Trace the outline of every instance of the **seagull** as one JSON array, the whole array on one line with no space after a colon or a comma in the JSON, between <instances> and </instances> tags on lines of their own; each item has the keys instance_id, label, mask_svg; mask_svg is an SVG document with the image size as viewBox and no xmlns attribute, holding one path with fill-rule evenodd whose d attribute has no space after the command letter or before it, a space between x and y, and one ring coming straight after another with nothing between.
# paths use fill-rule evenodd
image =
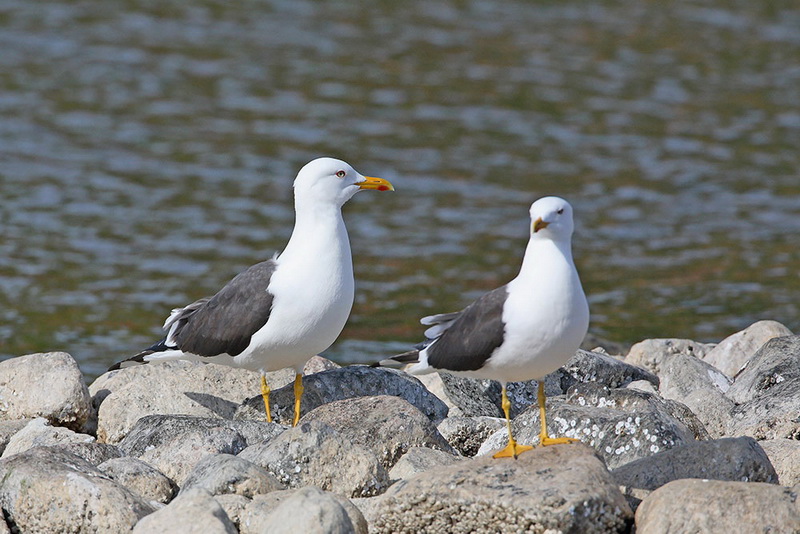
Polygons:
<instances>
[{"instance_id":1,"label":"seagull","mask_svg":"<svg viewBox=\"0 0 800 534\"><path fill-rule=\"evenodd\" d=\"M566 200L553 196L541 198L530 206L531 223L530 234L519 274L507 284L485 294L461 311L424 317L420 322L429 327L424 334L427 339L413 350L386 360L380 364L395 362L411 364L406 370L412 374L424 374L440 371L450 372L469 377L496 380L502 385L502 408L507 422L508 446L495 454L494 458L515 457L533 447L517 443L512 433L506 383L513 381L538 380L538 402L541 423L540 444L544 446L579 441L568 438L551 438L547 431L543 377L566 363L577 351L587 332L589 321L589 307L572 257L571 238L574 228L572 207Z\"/></svg>"},{"instance_id":2,"label":"seagull","mask_svg":"<svg viewBox=\"0 0 800 534\"><path fill-rule=\"evenodd\" d=\"M293 427L299 422L302 392L302 369L310 358L331 346L341 332L349 316L354 300L354 278L350 245L341 210L345 202L362 190L394 191L393 185L385 179L360 175L353 167L341 160L326 157L313 160L302 168L294 181L295 223L292 235L282 253L252 266L235 277L213 296L202 298L184 307L173 309L163 326L165 337L139 354L112 366L109 371L150 362L180 359L215 363L261 371L261 391L268 421L272 421L269 399L270 390L264 373L288 367L295 370L294 390L295 396Z\"/></svg>"}]
</instances>

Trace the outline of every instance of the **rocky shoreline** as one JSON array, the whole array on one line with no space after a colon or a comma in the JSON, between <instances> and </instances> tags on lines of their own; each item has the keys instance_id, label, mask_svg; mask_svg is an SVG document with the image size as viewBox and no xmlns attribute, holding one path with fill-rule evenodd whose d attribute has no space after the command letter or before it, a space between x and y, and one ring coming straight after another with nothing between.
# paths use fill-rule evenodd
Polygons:
<instances>
[{"instance_id":1,"label":"rocky shoreline","mask_svg":"<svg viewBox=\"0 0 800 534\"><path fill-rule=\"evenodd\" d=\"M87 387L74 359L66 353L33 354L0 362L0 532L183 532L224 533L573 532L800 532L800 338L778 323L763 320L713 346L680 339L654 339L635 344L623 357L611 349L580 350L568 364L545 379L550 435L580 438L582 444L537 448L513 460L493 460L488 453L504 446L506 437L498 384L437 373L416 379L400 371L359 366L343 367L317 356L306 365L302 418L298 427L289 427L293 396L290 369L270 374L274 423L265 423L256 372L178 361L105 373ZM510 384L514 433L521 443L536 445L539 424L535 382Z\"/></svg>"}]
</instances>

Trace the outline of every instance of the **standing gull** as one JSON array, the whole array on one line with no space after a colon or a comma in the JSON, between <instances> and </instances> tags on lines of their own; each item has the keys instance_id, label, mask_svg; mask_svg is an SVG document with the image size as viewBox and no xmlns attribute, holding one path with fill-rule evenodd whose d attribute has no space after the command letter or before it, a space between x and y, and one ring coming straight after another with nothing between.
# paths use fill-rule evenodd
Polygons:
<instances>
[{"instance_id":1,"label":"standing gull","mask_svg":"<svg viewBox=\"0 0 800 534\"><path fill-rule=\"evenodd\" d=\"M235 277L214 296L203 298L182 308L173 309L163 326L167 334L162 340L135 356L112 366L112 370L149 362L180 359L215 363L261 371L261 394L264 400L267 420L272 421L265 372L290 367L295 369L294 393L295 397L293 426L299 421L302 386L302 370L308 359L328 348L340 334L349 316L354 298L354 280L350 244L341 211L343 204L361 190L394 191L392 184L385 179L362 176L345 162L330 158L318 158L301 168L294 182L294 195L296 216L294 230L283 252L266 261L254 265Z\"/></svg>"},{"instance_id":2,"label":"standing gull","mask_svg":"<svg viewBox=\"0 0 800 534\"><path fill-rule=\"evenodd\" d=\"M574 226L572 208L568 202L558 197L545 197L534 202L530 209L531 222L530 235L519 274L507 284L484 295L461 311L424 317L420 323L430 326L425 332L426 340L414 350L394 357L393 361L413 364L407 371L413 374L422 374L438 371L454 372L469 377L498 380L502 386L502 407L507 421L508 445L493 457L513 457L533 447L518 444L512 434L506 384L511 381L538 380L538 402L541 423L540 442L543 446L577 441L567 438L550 438L547 433L543 377L566 363L577 351L587 332L589 320L589 309L572 256L571 241Z\"/></svg>"}]
</instances>

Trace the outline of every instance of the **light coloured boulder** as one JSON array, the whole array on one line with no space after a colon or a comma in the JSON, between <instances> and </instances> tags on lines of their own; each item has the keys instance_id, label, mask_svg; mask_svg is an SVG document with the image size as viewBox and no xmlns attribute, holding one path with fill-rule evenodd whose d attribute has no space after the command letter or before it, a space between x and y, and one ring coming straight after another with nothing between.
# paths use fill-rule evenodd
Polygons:
<instances>
[{"instance_id":1,"label":"light coloured boulder","mask_svg":"<svg viewBox=\"0 0 800 534\"><path fill-rule=\"evenodd\" d=\"M8 521L13 523L19 532L53 533L76 532L128 532L140 518L152 512L154 508L139 496L124 487L84 460L72 454L45 447L40 447L0 460L0 504Z\"/></svg>"},{"instance_id":2,"label":"light coloured boulder","mask_svg":"<svg viewBox=\"0 0 800 534\"><path fill-rule=\"evenodd\" d=\"M417 474L428 470L434 467L453 464L463 459L462 458L449 453L424 447L411 447L395 464L389 472L390 479L395 480L409 478Z\"/></svg>"},{"instance_id":3,"label":"light coloured boulder","mask_svg":"<svg viewBox=\"0 0 800 534\"><path fill-rule=\"evenodd\" d=\"M453 465L434 468L422 475L396 482L384 495L373 499L370 528L371 533L421 532L432 533L561 532L601 533L628 532L632 518L631 510L602 462L590 448L577 444L538 448L520 455L518 459L497 459L483 457L461 461Z\"/></svg>"},{"instance_id":4,"label":"light coloured boulder","mask_svg":"<svg viewBox=\"0 0 800 534\"><path fill-rule=\"evenodd\" d=\"M55 445L51 445L52 448L74 454L82 458L96 467L107 460L123 457L123 453L120 448L113 445L94 442L75 442L73 443L64 443Z\"/></svg>"},{"instance_id":5,"label":"light coloured boulder","mask_svg":"<svg viewBox=\"0 0 800 534\"><path fill-rule=\"evenodd\" d=\"M648 339L633 345L625 358L626 363L638 366L648 370L660 377L662 364L676 354L683 354L702 359L708 352L714 348L714 344L705 344L686 339Z\"/></svg>"},{"instance_id":6,"label":"light coloured boulder","mask_svg":"<svg viewBox=\"0 0 800 534\"><path fill-rule=\"evenodd\" d=\"M352 442L324 423L314 421L301 424L284 432L273 440L251 446L239 453L239 457L259 465L271 473L282 483L291 488L295 488L310 485L348 497L371 496L382 492L389 484L388 474L373 452Z\"/></svg>"},{"instance_id":7,"label":"light coloured boulder","mask_svg":"<svg viewBox=\"0 0 800 534\"><path fill-rule=\"evenodd\" d=\"M118 458L113 458L98 465L98 469L122 485L141 496L149 501L154 501L165 504L171 501L177 492L177 487L173 481L160 471L149 464L133 457L125 456Z\"/></svg>"},{"instance_id":8,"label":"light coloured boulder","mask_svg":"<svg viewBox=\"0 0 800 534\"><path fill-rule=\"evenodd\" d=\"M0 454L2 454L14 434L15 434L22 429L34 419L18 419L16 420L8 420L6 421L0 420Z\"/></svg>"},{"instance_id":9,"label":"light coloured boulder","mask_svg":"<svg viewBox=\"0 0 800 534\"><path fill-rule=\"evenodd\" d=\"M47 446L70 443L90 443L95 441L95 438L86 434L80 434L64 427L57 427L51 426L47 420L43 418L36 418L31 421L24 427L11 437L3 453L2 458L6 458L35 447Z\"/></svg>"},{"instance_id":10,"label":"light coloured boulder","mask_svg":"<svg viewBox=\"0 0 800 534\"><path fill-rule=\"evenodd\" d=\"M794 439L778 438L758 442L767 455L778 476L779 484L790 487L800 484L800 441Z\"/></svg>"},{"instance_id":11,"label":"light coloured boulder","mask_svg":"<svg viewBox=\"0 0 800 534\"><path fill-rule=\"evenodd\" d=\"M178 496L166 506L140 520L133 529L133 534L148 534L160 532L179 532L183 534L237 534L237 529L220 505L209 493L199 489Z\"/></svg>"},{"instance_id":12,"label":"light coloured boulder","mask_svg":"<svg viewBox=\"0 0 800 534\"><path fill-rule=\"evenodd\" d=\"M307 534L367 534L368 530L367 524L359 510L344 497L311 486L307 486L292 492L272 504L265 505L257 496L241 515L240 526L240 534L256 534L266 532L273 534L294 534L300 532Z\"/></svg>"},{"instance_id":13,"label":"light coloured boulder","mask_svg":"<svg viewBox=\"0 0 800 534\"><path fill-rule=\"evenodd\" d=\"M301 421L306 422L318 421L328 425L351 442L365 447L373 452L388 471L400 457L412 447L425 447L432 448L452 454L457 454L450 444L441 436L432 421L415 407L400 397L385 395L379 396L357 397L334 402L318 407L303 417Z\"/></svg>"},{"instance_id":14,"label":"light coloured boulder","mask_svg":"<svg viewBox=\"0 0 800 534\"><path fill-rule=\"evenodd\" d=\"M505 428L506 424L504 418L480 416L478 417L448 417L439 424L437 428L442 436L457 450L464 456L471 457L476 455L481 445L490 436L497 431Z\"/></svg>"},{"instance_id":15,"label":"light coloured boulder","mask_svg":"<svg viewBox=\"0 0 800 534\"><path fill-rule=\"evenodd\" d=\"M241 516L245 510L251 503L251 499L238 494L220 494L213 497L223 509L228 517L239 531L241 527Z\"/></svg>"},{"instance_id":16,"label":"light coloured boulder","mask_svg":"<svg viewBox=\"0 0 800 534\"><path fill-rule=\"evenodd\" d=\"M754 439L747 437L740 437L696 442L670 449L626 464L612 471L613 478L626 489L626 493L634 497L628 500L634 508L647 493L675 480L687 478L777 483L778 477L766 453Z\"/></svg>"},{"instance_id":17,"label":"light coloured boulder","mask_svg":"<svg viewBox=\"0 0 800 534\"><path fill-rule=\"evenodd\" d=\"M447 406L427 390L418 379L397 370L364 366L350 366L342 368L325 371L304 377L303 383L305 389L302 399L302 416L321 406L333 402L351 398L381 395L388 395L400 397L413 405L430 419L439 422L447 415ZM294 406L294 395L293 384L273 391L270 397L274 420L284 425L292 422ZM258 396L249 399L238 408L234 419L260 420L263 416L263 400Z\"/></svg>"},{"instance_id":18,"label":"light coloured boulder","mask_svg":"<svg viewBox=\"0 0 800 534\"><path fill-rule=\"evenodd\" d=\"M279 425L272 423L248 421L232 421L220 419L185 416L154 415L142 418L118 446L127 454L138 458L157 468L181 486L194 467L207 455L223 453L236 455L248 446L248 435L252 441L257 442L280 434L284 429Z\"/></svg>"},{"instance_id":19,"label":"light coloured boulder","mask_svg":"<svg viewBox=\"0 0 800 534\"><path fill-rule=\"evenodd\" d=\"M769 320L763 320L755 323L743 330L729 336L701 357L704 361L713 366L729 377L733 378L756 352L768 341L774 338L793 335L791 331L785 326L778 322Z\"/></svg>"},{"instance_id":20,"label":"light coloured boulder","mask_svg":"<svg viewBox=\"0 0 800 534\"><path fill-rule=\"evenodd\" d=\"M730 387L732 380L715 368L694 356L681 353L676 353L662 362L659 376L660 380L659 392L663 397L683 403L697 416L711 436L717 438L725 436L734 403L724 395Z\"/></svg>"},{"instance_id":21,"label":"light coloured boulder","mask_svg":"<svg viewBox=\"0 0 800 534\"><path fill-rule=\"evenodd\" d=\"M341 368L341 366L335 362L326 358L317 355L308 360L304 366L303 371L303 375L305 376L325 371Z\"/></svg>"},{"instance_id":22,"label":"light coloured boulder","mask_svg":"<svg viewBox=\"0 0 800 534\"><path fill-rule=\"evenodd\" d=\"M800 530L800 502L795 491L790 488L764 483L691 479L681 479L669 483L656 490L642 501L636 512L636 534L670 534L680 532L770 532L791 533Z\"/></svg>"},{"instance_id":23,"label":"light coloured boulder","mask_svg":"<svg viewBox=\"0 0 800 534\"><path fill-rule=\"evenodd\" d=\"M236 494L251 498L255 495L284 489L283 485L271 474L263 468L244 459L228 454L217 454L207 456L196 465L182 485L181 494L200 487L214 496L225 494Z\"/></svg>"},{"instance_id":24,"label":"light coloured boulder","mask_svg":"<svg viewBox=\"0 0 800 534\"><path fill-rule=\"evenodd\" d=\"M220 365L183 361L166 362L142 365L110 372L100 376L88 387L97 410L96 433L99 441L114 444L122 440L139 419L145 416L159 414L180 414L208 418L231 419L240 403L259 392L259 373ZM268 374L268 380L274 389L292 380L294 375L290 369ZM259 420L266 420L262 401Z\"/></svg>"},{"instance_id":25,"label":"light coloured boulder","mask_svg":"<svg viewBox=\"0 0 800 534\"><path fill-rule=\"evenodd\" d=\"M82 431L90 418L92 407L90 396L77 362L69 354L62 352L32 354L10 359L0 362L0 420L11 420L43 417L56 426L64 426L76 431Z\"/></svg>"}]
</instances>

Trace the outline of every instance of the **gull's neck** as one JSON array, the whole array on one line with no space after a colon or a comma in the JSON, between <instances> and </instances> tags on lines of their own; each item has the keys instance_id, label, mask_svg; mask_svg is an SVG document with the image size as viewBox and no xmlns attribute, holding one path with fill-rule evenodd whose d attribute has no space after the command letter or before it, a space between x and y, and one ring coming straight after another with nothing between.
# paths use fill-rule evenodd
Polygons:
<instances>
[{"instance_id":1,"label":"gull's neck","mask_svg":"<svg viewBox=\"0 0 800 534\"><path fill-rule=\"evenodd\" d=\"M532 235L527 245L520 272L517 278L522 279L537 278L539 274L544 270L561 269L570 269L574 263L573 260L570 239L562 239L556 240L534 235Z\"/></svg>"},{"instance_id":2,"label":"gull's neck","mask_svg":"<svg viewBox=\"0 0 800 534\"><path fill-rule=\"evenodd\" d=\"M323 257L336 258L339 263L348 263L352 272L352 264L349 239L343 219L340 207L333 203L327 204L323 203L312 205L296 202L296 216L294 229L287 245L279 257L282 262L297 260L307 262L312 262L323 259Z\"/></svg>"}]
</instances>

